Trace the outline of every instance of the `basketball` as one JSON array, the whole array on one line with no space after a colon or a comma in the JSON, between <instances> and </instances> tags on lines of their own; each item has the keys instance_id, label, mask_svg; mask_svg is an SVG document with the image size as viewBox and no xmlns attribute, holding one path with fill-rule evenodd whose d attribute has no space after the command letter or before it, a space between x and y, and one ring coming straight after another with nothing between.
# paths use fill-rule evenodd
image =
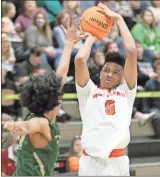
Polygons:
<instances>
[{"instance_id":1,"label":"basketball","mask_svg":"<svg viewBox=\"0 0 160 177\"><path fill-rule=\"evenodd\" d=\"M110 17L103 14L97 11L101 9L100 8L96 6L94 6L84 11L81 18L80 25L81 29L85 32L87 32L91 33L91 34L99 39L101 39L103 38L111 32L113 23L112 19Z\"/></svg>"}]
</instances>

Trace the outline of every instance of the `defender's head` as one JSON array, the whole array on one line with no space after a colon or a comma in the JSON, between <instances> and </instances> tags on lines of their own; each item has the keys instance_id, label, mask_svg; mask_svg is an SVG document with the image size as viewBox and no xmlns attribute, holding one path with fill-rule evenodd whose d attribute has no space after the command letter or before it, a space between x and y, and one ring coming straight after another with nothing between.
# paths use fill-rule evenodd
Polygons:
<instances>
[{"instance_id":1,"label":"defender's head","mask_svg":"<svg viewBox=\"0 0 160 177\"><path fill-rule=\"evenodd\" d=\"M102 88L111 89L117 87L122 81L123 77L123 73L125 62L125 60L123 56L122 56L117 52L108 52L105 58L105 63L101 71L100 76L100 87Z\"/></svg>"},{"instance_id":2,"label":"defender's head","mask_svg":"<svg viewBox=\"0 0 160 177\"><path fill-rule=\"evenodd\" d=\"M60 106L61 102L61 83L62 79L56 75L56 74L53 70L51 73L44 75L40 75L32 76L21 86L20 95L22 103L22 105L28 108L30 112L35 114L38 116L42 116L45 114L43 113L53 112L56 108Z\"/></svg>"}]
</instances>

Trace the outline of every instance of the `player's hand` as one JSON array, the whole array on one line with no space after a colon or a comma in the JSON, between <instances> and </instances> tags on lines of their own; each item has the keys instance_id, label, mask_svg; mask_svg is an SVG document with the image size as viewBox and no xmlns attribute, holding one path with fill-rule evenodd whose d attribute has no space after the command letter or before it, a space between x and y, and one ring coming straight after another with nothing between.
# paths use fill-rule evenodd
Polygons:
<instances>
[{"instance_id":1,"label":"player's hand","mask_svg":"<svg viewBox=\"0 0 160 177\"><path fill-rule=\"evenodd\" d=\"M27 135L28 133L28 131L24 121L12 122L14 121L10 122L12 121L5 121L7 122L2 122L4 129L6 129L13 133L17 134L18 135Z\"/></svg>"},{"instance_id":2,"label":"player's hand","mask_svg":"<svg viewBox=\"0 0 160 177\"><path fill-rule=\"evenodd\" d=\"M67 26L67 28L66 30L62 24L61 26L63 29L66 35L66 40L70 41L74 43L75 43L81 40L81 38L82 40L84 36L78 31L78 25L76 23L76 15L75 17L71 19L71 24Z\"/></svg>"},{"instance_id":3,"label":"player's hand","mask_svg":"<svg viewBox=\"0 0 160 177\"><path fill-rule=\"evenodd\" d=\"M94 44L97 40L98 42L98 39L90 33L88 32L84 32L80 25L79 26L79 34L81 37L81 38L86 40L88 38L92 38Z\"/></svg>"},{"instance_id":4,"label":"player's hand","mask_svg":"<svg viewBox=\"0 0 160 177\"><path fill-rule=\"evenodd\" d=\"M97 11L101 13L102 13L107 16L111 17L111 19L115 22L121 18L121 15L117 13L116 13L108 8L107 6L100 2L99 4L98 2L98 7L101 9Z\"/></svg>"}]
</instances>

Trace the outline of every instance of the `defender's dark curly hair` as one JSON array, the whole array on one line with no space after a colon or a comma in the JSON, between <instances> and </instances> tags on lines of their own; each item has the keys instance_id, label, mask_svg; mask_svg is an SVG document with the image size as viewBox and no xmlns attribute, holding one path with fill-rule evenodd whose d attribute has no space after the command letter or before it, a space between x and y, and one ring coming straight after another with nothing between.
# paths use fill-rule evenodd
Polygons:
<instances>
[{"instance_id":1,"label":"defender's dark curly hair","mask_svg":"<svg viewBox=\"0 0 160 177\"><path fill-rule=\"evenodd\" d=\"M121 56L119 52L108 52L105 56L105 64L109 62L113 62L117 64L118 64L124 68L125 63L125 59L122 55Z\"/></svg>"},{"instance_id":2,"label":"defender's dark curly hair","mask_svg":"<svg viewBox=\"0 0 160 177\"><path fill-rule=\"evenodd\" d=\"M61 96L62 89L61 88L62 78L57 76L55 72L53 70L51 73L44 75L40 75L32 76L22 85L21 86L20 90L20 94L22 105L28 108L30 112L31 112L37 115L42 115L46 112L50 111L61 103L58 102Z\"/></svg>"}]
</instances>

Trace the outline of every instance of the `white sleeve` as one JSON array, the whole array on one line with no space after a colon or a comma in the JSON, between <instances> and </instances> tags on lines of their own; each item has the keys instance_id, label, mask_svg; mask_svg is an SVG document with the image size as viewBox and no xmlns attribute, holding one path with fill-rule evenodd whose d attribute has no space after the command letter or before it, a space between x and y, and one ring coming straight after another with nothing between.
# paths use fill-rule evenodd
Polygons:
<instances>
[{"instance_id":1,"label":"white sleeve","mask_svg":"<svg viewBox=\"0 0 160 177\"><path fill-rule=\"evenodd\" d=\"M76 87L77 93L79 104L81 104L85 105L86 102L89 96L93 89L94 91L94 89L98 87L93 83L91 79L90 78L85 87L80 87L76 82Z\"/></svg>"},{"instance_id":2,"label":"white sleeve","mask_svg":"<svg viewBox=\"0 0 160 177\"><path fill-rule=\"evenodd\" d=\"M134 98L136 96L137 88L137 82L134 88L132 89L129 88L127 83L126 83L125 79L123 79L124 87L126 94L128 98Z\"/></svg>"},{"instance_id":3,"label":"white sleeve","mask_svg":"<svg viewBox=\"0 0 160 177\"><path fill-rule=\"evenodd\" d=\"M137 87L137 82L134 88L132 89L129 88L125 80L124 81L124 87L126 94L127 100L128 102L129 110L128 110L130 114L132 111L134 102L136 97ZM129 119L130 124L131 123L131 119Z\"/></svg>"}]
</instances>

